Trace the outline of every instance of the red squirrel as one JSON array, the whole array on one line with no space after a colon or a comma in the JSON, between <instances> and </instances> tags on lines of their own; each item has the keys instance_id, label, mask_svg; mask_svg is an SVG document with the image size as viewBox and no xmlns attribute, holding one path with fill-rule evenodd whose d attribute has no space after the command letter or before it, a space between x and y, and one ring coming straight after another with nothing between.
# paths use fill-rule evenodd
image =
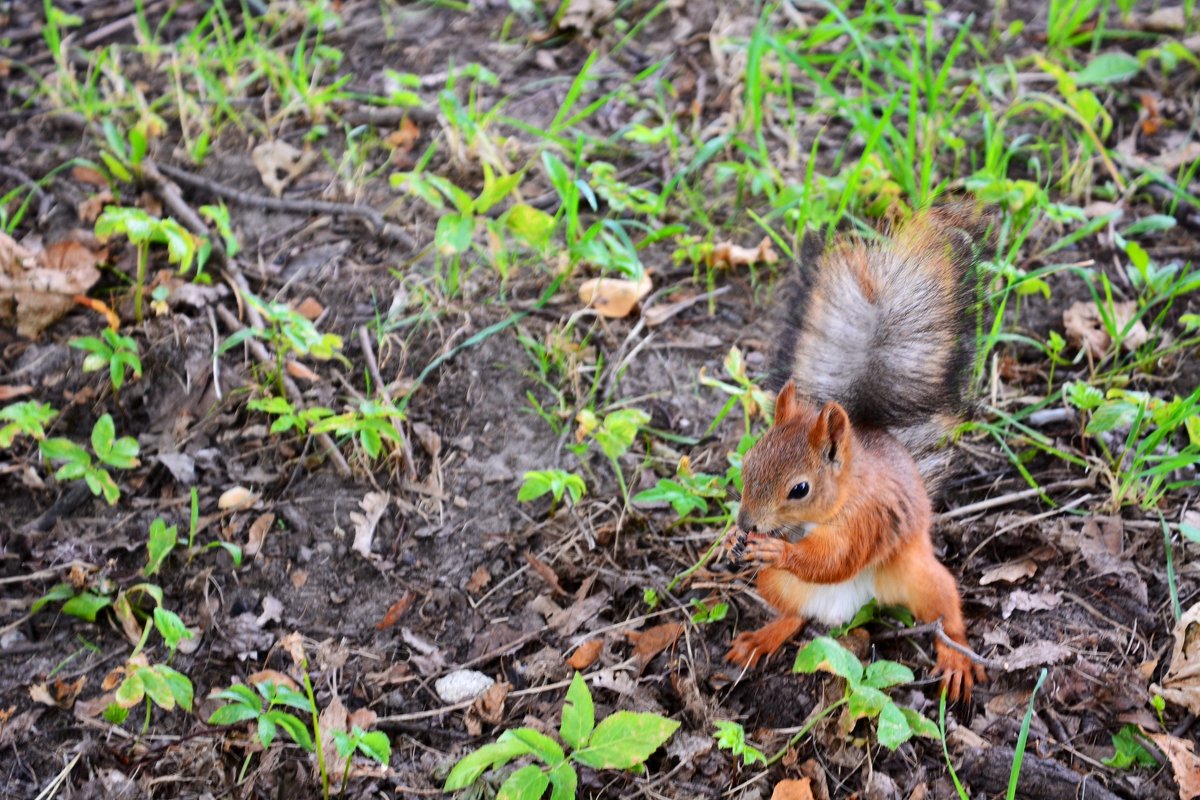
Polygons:
<instances>
[{"instance_id":1,"label":"red squirrel","mask_svg":"<svg viewBox=\"0 0 1200 800\"><path fill-rule=\"evenodd\" d=\"M748 668L777 651L811 618L832 625L846 622L869 600L908 607L922 623L940 619L947 637L968 648L957 582L935 556L931 539L931 492L946 470L949 455L939 446L963 416L974 347L975 270L984 227L981 216L961 205L929 210L901 227L889 242L869 245L859 242L838 244L798 277L772 371L779 386L773 425L745 456L735 555L758 567L757 591L781 616L760 629L737 635L725 659ZM969 699L974 682L987 679L981 666L938 639L936 668L951 699Z\"/></svg>"}]
</instances>

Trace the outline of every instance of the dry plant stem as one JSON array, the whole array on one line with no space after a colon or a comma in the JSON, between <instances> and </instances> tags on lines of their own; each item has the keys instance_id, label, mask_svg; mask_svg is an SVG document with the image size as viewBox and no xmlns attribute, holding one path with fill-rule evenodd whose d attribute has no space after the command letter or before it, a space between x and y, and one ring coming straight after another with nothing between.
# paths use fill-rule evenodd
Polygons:
<instances>
[{"instance_id":1,"label":"dry plant stem","mask_svg":"<svg viewBox=\"0 0 1200 800\"><path fill-rule=\"evenodd\" d=\"M327 434L317 434L316 438L320 446L329 456L339 474L345 477L351 474L350 468L336 445ZM276 360L263 344L255 338L249 338L246 343L255 359L269 369L275 369ZM292 379L284 373L281 377L285 389L292 403L299 409L304 406L302 394ZM244 327L230 311L222 306L216 306L216 313L231 332L236 332ZM260 319L254 327L262 327ZM247 309L249 314L253 309Z\"/></svg>"},{"instance_id":2,"label":"dry plant stem","mask_svg":"<svg viewBox=\"0 0 1200 800\"><path fill-rule=\"evenodd\" d=\"M365 326L359 326L358 331L361 350L369 373L377 388L377 392L390 404L392 399L387 389L387 384L383 381L373 349L368 330ZM401 435L401 447L404 455L406 476L410 482L417 482L417 477L411 445L408 435ZM400 431L402 420L394 417L391 422Z\"/></svg>"},{"instance_id":3,"label":"dry plant stem","mask_svg":"<svg viewBox=\"0 0 1200 800\"><path fill-rule=\"evenodd\" d=\"M1052 490L1068 488L1093 488L1095 484L1094 477L1073 480L1061 481L1037 488L1033 488L991 498L954 509L936 516L934 522L958 518L997 507L1011 504L1043 495Z\"/></svg>"},{"instance_id":4,"label":"dry plant stem","mask_svg":"<svg viewBox=\"0 0 1200 800\"><path fill-rule=\"evenodd\" d=\"M973 650L954 641L945 633L940 620L936 623L935 634L940 641L952 649L964 655L973 662L981 665L988 669L1002 671L1006 671L1002 662L995 660L985 658L976 654Z\"/></svg>"},{"instance_id":5,"label":"dry plant stem","mask_svg":"<svg viewBox=\"0 0 1200 800\"><path fill-rule=\"evenodd\" d=\"M205 191L215 196L240 205L287 213L299 213L311 215L324 214L339 216L352 216L365 220L373 229L376 236L402 245L412 250L418 250L418 244L401 228L393 223L387 222L382 213L371 207L363 205L314 200L298 200L272 197L248 193L193 174L181 169L165 164L158 167L161 172L177 182Z\"/></svg>"}]
</instances>

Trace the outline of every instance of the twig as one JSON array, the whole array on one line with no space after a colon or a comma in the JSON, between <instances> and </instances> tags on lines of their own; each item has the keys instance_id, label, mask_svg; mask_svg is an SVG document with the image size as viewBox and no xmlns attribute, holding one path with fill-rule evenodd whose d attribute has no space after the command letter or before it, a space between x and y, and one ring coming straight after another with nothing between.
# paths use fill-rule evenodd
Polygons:
<instances>
[{"instance_id":1,"label":"twig","mask_svg":"<svg viewBox=\"0 0 1200 800\"><path fill-rule=\"evenodd\" d=\"M1010 531L1065 512L1094 497L1090 492L1069 502L1059 507L1043 513L1020 519L995 531L974 548L964 561L968 563L987 545L1000 536Z\"/></svg>"},{"instance_id":2,"label":"twig","mask_svg":"<svg viewBox=\"0 0 1200 800\"><path fill-rule=\"evenodd\" d=\"M938 639L944 644L965 656L973 662L994 671L1006 671L1002 662L980 656L968 647L960 644L949 637L945 632L939 619L936 625L934 632Z\"/></svg>"},{"instance_id":3,"label":"twig","mask_svg":"<svg viewBox=\"0 0 1200 800\"><path fill-rule=\"evenodd\" d=\"M340 475L349 476L352 472L337 446L327 434L316 434L317 440L323 450L328 453ZM255 359L268 368L275 368L276 361L261 342L254 338L249 338L246 343ZM215 306L216 313L233 334L245 327L225 306ZM291 378L285 374L280 375L286 392L297 409L303 406L303 397L299 389ZM261 327L261 322L255 327ZM244 278L238 273L238 277Z\"/></svg>"},{"instance_id":4,"label":"twig","mask_svg":"<svg viewBox=\"0 0 1200 800\"><path fill-rule=\"evenodd\" d=\"M398 243L412 250L418 250L418 243L400 227L387 221L381 212L369 206L357 204L312 200L277 198L245 192L163 163L156 168L175 181L240 205L287 213L315 214L328 214L338 216L353 216L364 220L372 227L375 234L386 240ZM144 165L151 162L143 162L143 173L147 172Z\"/></svg>"},{"instance_id":5,"label":"twig","mask_svg":"<svg viewBox=\"0 0 1200 800\"><path fill-rule=\"evenodd\" d=\"M1094 476L1085 478L1058 482L1044 486L1029 489L991 498L964 506L936 515L935 521L942 521L965 516L997 507L1012 504L1027 499L1041 496L1052 490L1067 488L1092 488L1095 484Z\"/></svg>"}]
</instances>

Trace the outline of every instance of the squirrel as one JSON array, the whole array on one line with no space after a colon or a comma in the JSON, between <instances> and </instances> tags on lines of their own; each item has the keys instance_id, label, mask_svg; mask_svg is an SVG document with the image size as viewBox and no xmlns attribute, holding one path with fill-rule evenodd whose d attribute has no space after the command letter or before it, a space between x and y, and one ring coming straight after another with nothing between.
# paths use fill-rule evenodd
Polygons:
<instances>
[{"instance_id":1,"label":"squirrel","mask_svg":"<svg viewBox=\"0 0 1200 800\"><path fill-rule=\"evenodd\" d=\"M869 600L908 607L922 623L940 620L946 636L963 650L936 639L937 673L951 700L969 699L974 682L986 680L984 669L970 659L957 581L935 555L931 539L931 499L951 460L941 442L965 416L967 387L974 356L976 269L986 224L983 215L963 204L930 209L900 227L888 243L840 242L819 258L814 269L798 271L767 386L778 390L773 424L744 457L742 494L733 555L759 567L756 590L781 615L761 629L737 635L725 659L749 669L782 647L811 618L832 625L845 623Z\"/></svg>"}]
</instances>

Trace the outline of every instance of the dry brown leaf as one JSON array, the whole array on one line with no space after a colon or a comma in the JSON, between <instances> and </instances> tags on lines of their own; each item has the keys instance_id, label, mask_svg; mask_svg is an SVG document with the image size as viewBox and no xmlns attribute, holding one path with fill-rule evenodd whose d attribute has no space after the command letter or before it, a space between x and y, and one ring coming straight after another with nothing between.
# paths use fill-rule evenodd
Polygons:
<instances>
[{"instance_id":1,"label":"dry brown leaf","mask_svg":"<svg viewBox=\"0 0 1200 800\"><path fill-rule=\"evenodd\" d=\"M569 636L573 634L586 622L590 620L609 604L611 597L607 592L601 592L595 595L577 601L568 607L553 613L547 619L548 626L561 636Z\"/></svg>"},{"instance_id":2,"label":"dry brown leaf","mask_svg":"<svg viewBox=\"0 0 1200 800\"><path fill-rule=\"evenodd\" d=\"M108 180L103 174L96 170L85 166L78 165L72 168L71 173L72 177L79 182L98 187L108 187Z\"/></svg>"},{"instance_id":3,"label":"dry brown leaf","mask_svg":"<svg viewBox=\"0 0 1200 800\"><path fill-rule=\"evenodd\" d=\"M1012 590L1001 601L1002 618L1008 619L1014 611L1018 610L1027 612L1032 611L1050 610L1059 606L1062 601L1062 592L1045 592L1033 593L1022 590Z\"/></svg>"},{"instance_id":4,"label":"dry brown leaf","mask_svg":"<svg viewBox=\"0 0 1200 800\"><path fill-rule=\"evenodd\" d=\"M776 784L772 792L771 800L814 800L809 778L800 779L785 779Z\"/></svg>"},{"instance_id":5,"label":"dry brown leaf","mask_svg":"<svg viewBox=\"0 0 1200 800\"><path fill-rule=\"evenodd\" d=\"M288 359L285 368L289 375L295 379L315 383L320 381L320 376L307 366L297 361Z\"/></svg>"},{"instance_id":6,"label":"dry brown leaf","mask_svg":"<svg viewBox=\"0 0 1200 800\"><path fill-rule=\"evenodd\" d=\"M390 501L390 495L382 492L367 492L359 503L363 513L353 512L349 516L354 525L354 537L351 549L365 558L371 558L371 548L377 524L386 510Z\"/></svg>"},{"instance_id":7,"label":"dry brown leaf","mask_svg":"<svg viewBox=\"0 0 1200 800\"><path fill-rule=\"evenodd\" d=\"M497 725L503 721L505 701L512 688L511 684L503 682L497 682L477 697L467 711L468 727L472 718L490 725Z\"/></svg>"},{"instance_id":8,"label":"dry brown leaf","mask_svg":"<svg viewBox=\"0 0 1200 800\"><path fill-rule=\"evenodd\" d=\"M302 589L307 583L309 576L307 570L297 569L290 574L290 581L295 589Z\"/></svg>"},{"instance_id":9,"label":"dry brown leaf","mask_svg":"<svg viewBox=\"0 0 1200 800\"><path fill-rule=\"evenodd\" d=\"M979 579L981 586L1001 581L1009 583L1014 583L1034 575L1037 570L1037 564L1031 559L1026 558L998 565L986 571Z\"/></svg>"},{"instance_id":10,"label":"dry brown leaf","mask_svg":"<svg viewBox=\"0 0 1200 800\"><path fill-rule=\"evenodd\" d=\"M492 576L485 566L481 566L472 573L464 588L470 594L477 594L491 582Z\"/></svg>"},{"instance_id":11,"label":"dry brown leaf","mask_svg":"<svg viewBox=\"0 0 1200 800\"><path fill-rule=\"evenodd\" d=\"M706 259L709 267L726 267L747 266L759 263L770 265L778 262L778 256L774 251L770 237L764 237L756 248L745 248L728 241L714 244Z\"/></svg>"},{"instance_id":12,"label":"dry brown leaf","mask_svg":"<svg viewBox=\"0 0 1200 800\"><path fill-rule=\"evenodd\" d=\"M411 606L414 601L415 597L412 592L406 591L403 596L389 607L384 616L376 625L377 630L384 630L394 625L398 622Z\"/></svg>"},{"instance_id":13,"label":"dry brown leaf","mask_svg":"<svg viewBox=\"0 0 1200 800\"><path fill-rule=\"evenodd\" d=\"M258 499L257 495L245 487L237 486L229 489L222 493L218 500L218 508L223 511L231 511L242 510L251 507Z\"/></svg>"},{"instance_id":14,"label":"dry brown leaf","mask_svg":"<svg viewBox=\"0 0 1200 800\"><path fill-rule=\"evenodd\" d=\"M299 691L299 686L295 680L286 674L272 669L264 669L248 675L246 680L249 685L255 686L265 683L270 683L279 688L284 687L295 691Z\"/></svg>"},{"instance_id":15,"label":"dry brown leaf","mask_svg":"<svg viewBox=\"0 0 1200 800\"><path fill-rule=\"evenodd\" d=\"M73 713L76 718L82 720L92 719L99 716L111 705L115 702L115 689L90 699L77 701L74 706Z\"/></svg>"},{"instance_id":16,"label":"dry brown leaf","mask_svg":"<svg viewBox=\"0 0 1200 800\"><path fill-rule=\"evenodd\" d=\"M300 669L306 669L307 659L302 635L298 632L294 631L286 635L279 640L279 645L292 659L295 666Z\"/></svg>"},{"instance_id":17,"label":"dry brown leaf","mask_svg":"<svg viewBox=\"0 0 1200 800\"><path fill-rule=\"evenodd\" d=\"M259 173L264 184L276 198L281 196L284 189L293 180L308 169L318 156L314 151L302 151L285 141L270 141L257 145L252 152L252 161Z\"/></svg>"},{"instance_id":18,"label":"dry brown leaf","mask_svg":"<svg viewBox=\"0 0 1200 800\"><path fill-rule=\"evenodd\" d=\"M636 307L639 301L649 293L654 286L648 275L644 275L636 282L627 279L611 278L592 278L580 285L579 292L580 301L586 306L593 308L602 316L612 318L622 318L628 316Z\"/></svg>"},{"instance_id":19,"label":"dry brown leaf","mask_svg":"<svg viewBox=\"0 0 1200 800\"><path fill-rule=\"evenodd\" d=\"M1060 663L1069 659L1075 654L1068 646L1044 640L1023 645L1000 658L1004 671L1014 671L1034 667Z\"/></svg>"},{"instance_id":20,"label":"dry brown leaf","mask_svg":"<svg viewBox=\"0 0 1200 800\"><path fill-rule=\"evenodd\" d=\"M275 519L275 514L268 512L259 516L250 526L246 545L243 549L244 555L252 558L259 553L265 540L266 535L270 531Z\"/></svg>"},{"instance_id":21,"label":"dry brown leaf","mask_svg":"<svg viewBox=\"0 0 1200 800\"><path fill-rule=\"evenodd\" d=\"M591 639L580 644L573 654L566 660L567 664L577 671L584 671L598 660L603 648L603 639Z\"/></svg>"},{"instance_id":22,"label":"dry brown leaf","mask_svg":"<svg viewBox=\"0 0 1200 800\"><path fill-rule=\"evenodd\" d=\"M77 214L80 221L89 225L93 224L107 206L115 204L117 200L110 190L104 189L83 200L77 208Z\"/></svg>"},{"instance_id":23,"label":"dry brown leaf","mask_svg":"<svg viewBox=\"0 0 1200 800\"><path fill-rule=\"evenodd\" d=\"M0 323L9 324L15 321L18 334L27 338L34 338L72 309L75 295L84 295L101 277L96 265L107 257L107 250L94 251L79 242L68 240L56 243L37 253L22 246L4 232L0 231Z\"/></svg>"},{"instance_id":24,"label":"dry brown leaf","mask_svg":"<svg viewBox=\"0 0 1200 800\"><path fill-rule=\"evenodd\" d=\"M392 157L394 163L403 162L420 139L420 128L412 119L406 116L402 120L398 128L390 133L385 138L385 143L393 150Z\"/></svg>"},{"instance_id":25,"label":"dry brown leaf","mask_svg":"<svg viewBox=\"0 0 1200 800\"><path fill-rule=\"evenodd\" d=\"M1077 301L1063 312L1063 322L1068 341L1075 346L1085 350L1095 359L1102 358L1112 343L1095 302ZM1137 314L1137 305L1134 301L1113 304L1111 311L1114 323L1118 330L1123 330ZM1122 347L1131 353L1147 341L1148 333L1141 321L1135 321L1122 341Z\"/></svg>"},{"instance_id":26,"label":"dry brown leaf","mask_svg":"<svg viewBox=\"0 0 1200 800\"><path fill-rule=\"evenodd\" d=\"M1167 734L1148 734L1168 758L1171 763L1175 779L1179 789L1180 800L1190 800L1200 796L1200 759L1194 751L1195 743Z\"/></svg>"},{"instance_id":27,"label":"dry brown leaf","mask_svg":"<svg viewBox=\"0 0 1200 800\"><path fill-rule=\"evenodd\" d=\"M308 296L297 305L295 309L297 313L314 323L324 312L325 308L315 297Z\"/></svg>"},{"instance_id":28,"label":"dry brown leaf","mask_svg":"<svg viewBox=\"0 0 1200 800\"><path fill-rule=\"evenodd\" d=\"M116 312L101 300L80 295L75 295L72 299L75 303L90 309L104 316L108 326L115 331L119 330L121 323L120 318Z\"/></svg>"},{"instance_id":29,"label":"dry brown leaf","mask_svg":"<svg viewBox=\"0 0 1200 800\"><path fill-rule=\"evenodd\" d=\"M0 385L0 401L8 401L31 393L34 389L31 385L24 385L8 386Z\"/></svg>"},{"instance_id":30,"label":"dry brown leaf","mask_svg":"<svg viewBox=\"0 0 1200 800\"><path fill-rule=\"evenodd\" d=\"M87 676L80 676L75 682L67 682L61 679L56 679L52 691L44 682L31 685L29 689L31 698L36 702L49 706L69 710L73 705L87 682Z\"/></svg>"},{"instance_id":31,"label":"dry brown leaf","mask_svg":"<svg viewBox=\"0 0 1200 800\"><path fill-rule=\"evenodd\" d=\"M1174 642L1170 664L1161 684L1152 685L1151 690L1173 704L1187 708L1192 714L1200 714L1200 602L1189 608L1181 617L1174 627Z\"/></svg>"},{"instance_id":32,"label":"dry brown leaf","mask_svg":"<svg viewBox=\"0 0 1200 800\"><path fill-rule=\"evenodd\" d=\"M264 628L271 622L282 623L283 604L277 598L272 595L266 595L262 600L263 611L256 619L255 621L259 628Z\"/></svg>"},{"instance_id":33,"label":"dry brown leaf","mask_svg":"<svg viewBox=\"0 0 1200 800\"><path fill-rule=\"evenodd\" d=\"M635 631L628 632L626 636L634 645L634 656L643 669L656 656L664 650L672 646L686 628L683 622L671 622L658 625L641 632Z\"/></svg>"},{"instance_id":34,"label":"dry brown leaf","mask_svg":"<svg viewBox=\"0 0 1200 800\"><path fill-rule=\"evenodd\" d=\"M551 567L550 567L535 556L530 551L526 550L524 554L527 562L534 571L549 587L555 594L562 595L567 594L562 588L558 577Z\"/></svg>"}]
</instances>

